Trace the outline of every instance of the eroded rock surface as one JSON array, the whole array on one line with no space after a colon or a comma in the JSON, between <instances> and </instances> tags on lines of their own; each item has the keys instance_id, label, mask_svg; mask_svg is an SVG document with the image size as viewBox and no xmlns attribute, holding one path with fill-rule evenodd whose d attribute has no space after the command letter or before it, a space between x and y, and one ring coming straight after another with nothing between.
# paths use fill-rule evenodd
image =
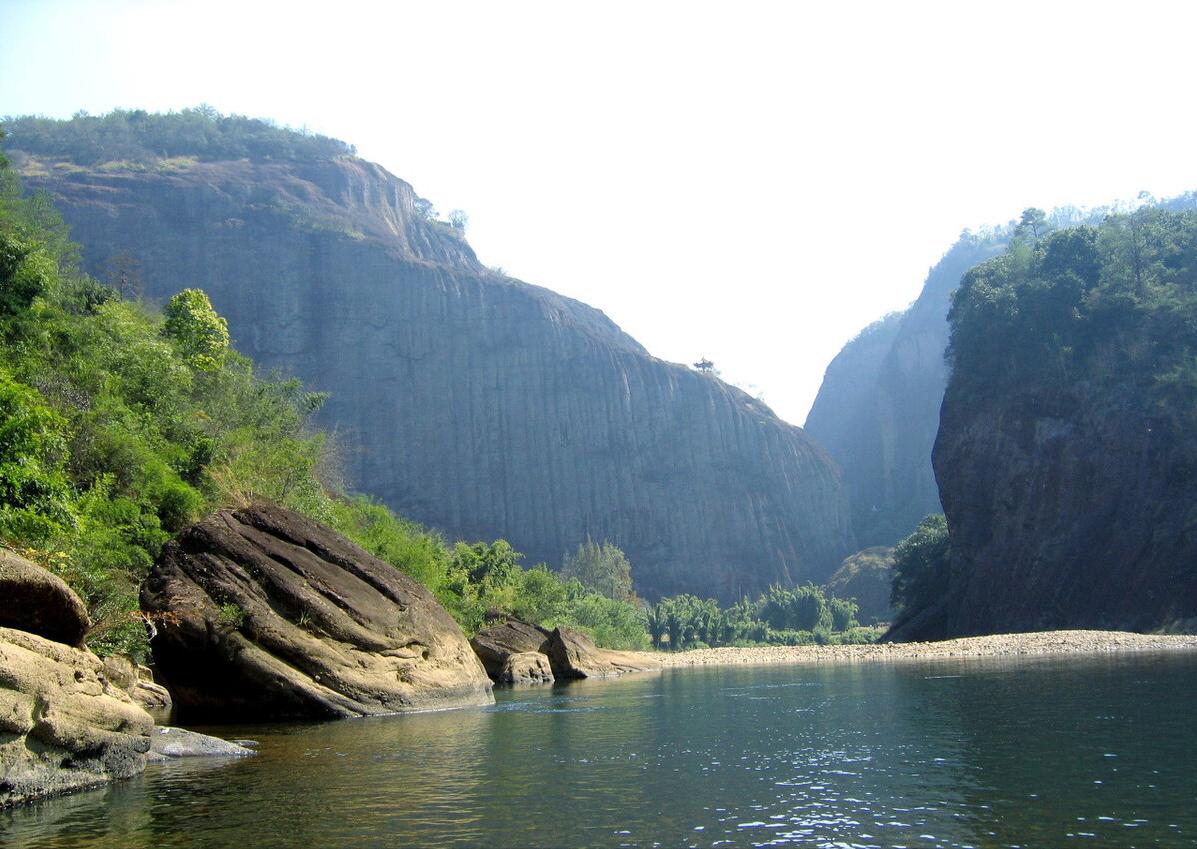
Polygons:
<instances>
[{"instance_id":1,"label":"eroded rock surface","mask_svg":"<svg viewBox=\"0 0 1197 849\"><path fill-rule=\"evenodd\" d=\"M154 681L151 671L124 655L113 655L103 659L105 673L110 680L129 694L132 698L158 721L164 721L169 717L172 706L172 700L168 690Z\"/></svg>"},{"instance_id":2,"label":"eroded rock surface","mask_svg":"<svg viewBox=\"0 0 1197 849\"><path fill-rule=\"evenodd\" d=\"M487 673L493 680L498 681L512 655L543 652L550 635L546 629L512 618L492 625L476 633L470 642L473 649L481 661Z\"/></svg>"},{"instance_id":3,"label":"eroded rock surface","mask_svg":"<svg viewBox=\"0 0 1197 849\"><path fill-rule=\"evenodd\" d=\"M102 662L90 652L20 630L0 627L0 807L101 784L110 780L130 777L144 770L154 720L120 688L107 679Z\"/></svg>"},{"instance_id":4,"label":"eroded rock surface","mask_svg":"<svg viewBox=\"0 0 1197 849\"><path fill-rule=\"evenodd\" d=\"M62 580L42 566L37 565L7 549L0 548L0 626L36 634L50 640L74 646L80 645L90 625L88 613L82 601Z\"/></svg>"},{"instance_id":5,"label":"eroded rock surface","mask_svg":"<svg viewBox=\"0 0 1197 849\"><path fill-rule=\"evenodd\" d=\"M152 646L157 667L172 691L180 718L243 719L344 717L487 704L493 700L490 682L456 622L424 587L324 526L275 505L263 503L237 510L223 510L187 529L166 547L141 590L142 608L162 614Z\"/></svg>"},{"instance_id":6,"label":"eroded rock surface","mask_svg":"<svg viewBox=\"0 0 1197 849\"><path fill-rule=\"evenodd\" d=\"M571 679L611 677L630 672L643 671L659 668L659 663L638 653L623 652L601 649L585 634L566 627L557 627L552 631L545 650L556 678Z\"/></svg>"},{"instance_id":7,"label":"eroded rock surface","mask_svg":"<svg viewBox=\"0 0 1197 849\"><path fill-rule=\"evenodd\" d=\"M508 654L502 667L494 678L497 683L510 685L541 684L553 683L555 679L548 656L536 651Z\"/></svg>"}]
</instances>

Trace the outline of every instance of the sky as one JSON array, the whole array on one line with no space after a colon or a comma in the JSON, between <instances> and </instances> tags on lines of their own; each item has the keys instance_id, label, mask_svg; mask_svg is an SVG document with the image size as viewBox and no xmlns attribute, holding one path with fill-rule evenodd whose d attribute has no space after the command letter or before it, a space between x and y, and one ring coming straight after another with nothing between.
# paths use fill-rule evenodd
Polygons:
<instances>
[{"instance_id":1,"label":"sky","mask_svg":"<svg viewBox=\"0 0 1197 849\"><path fill-rule=\"evenodd\" d=\"M1098 205L1147 191L1161 197L1197 188L1192 50L1197 4L1137 2L867 3L641 2L225 2L0 0L0 115L102 113L118 107L165 111L203 104L341 138L410 184L443 211L459 208L469 213L468 237L483 263L597 306L658 357L680 363L709 357L727 380L762 398L785 420L802 424L830 359L865 325L915 299L928 270L966 227L1005 223L1027 206Z\"/></svg>"}]
</instances>

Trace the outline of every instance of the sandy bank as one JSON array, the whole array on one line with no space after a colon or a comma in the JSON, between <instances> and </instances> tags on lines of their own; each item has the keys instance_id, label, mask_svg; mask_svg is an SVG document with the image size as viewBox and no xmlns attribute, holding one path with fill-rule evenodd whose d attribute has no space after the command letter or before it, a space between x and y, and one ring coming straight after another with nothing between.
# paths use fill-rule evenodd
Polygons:
<instances>
[{"instance_id":1,"label":"sandy bank","mask_svg":"<svg viewBox=\"0 0 1197 849\"><path fill-rule=\"evenodd\" d=\"M652 658L665 667L725 665L807 664L978 657L1104 654L1118 652L1177 650L1197 650L1197 635L1150 635L1122 632L1071 630L972 637L936 642L831 646L783 646L699 649L676 653L638 653Z\"/></svg>"}]
</instances>

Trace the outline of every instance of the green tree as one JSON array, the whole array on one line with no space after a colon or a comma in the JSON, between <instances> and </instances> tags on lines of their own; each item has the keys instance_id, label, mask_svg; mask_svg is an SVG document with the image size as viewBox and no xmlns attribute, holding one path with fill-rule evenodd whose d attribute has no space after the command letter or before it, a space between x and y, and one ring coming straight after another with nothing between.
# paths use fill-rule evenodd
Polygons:
<instances>
[{"instance_id":1,"label":"green tree","mask_svg":"<svg viewBox=\"0 0 1197 849\"><path fill-rule=\"evenodd\" d=\"M899 611L901 619L908 619L918 612L942 601L947 594L949 581L950 543L946 518L940 514L933 514L923 519L912 534L899 543L895 551L891 604Z\"/></svg>"},{"instance_id":2,"label":"green tree","mask_svg":"<svg viewBox=\"0 0 1197 849\"><path fill-rule=\"evenodd\" d=\"M831 597L828 602L832 618L832 626L835 631L845 631L858 626L857 618L858 606L855 600Z\"/></svg>"},{"instance_id":3,"label":"green tree","mask_svg":"<svg viewBox=\"0 0 1197 849\"><path fill-rule=\"evenodd\" d=\"M632 567L623 551L609 542L598 544L587 538L574 553L565 555L561 573L564 578L576 578L585 586L608 598L625 601L633 599Z\"/></svg>"},{"instance_id":4,"label":"green tree","mask_svg":"<svg viewBox=\"0 0 1197 849\"><path fill-rule=\"evenodd\" d=\"M226 320L217 314L205 293L199 289L184 289L171 298L165 309L166 322L164 329L165 335L179 345L190 365L198 371L211 372L221 368L229 350L230 340Z\"/></svg>"}]
</instances>

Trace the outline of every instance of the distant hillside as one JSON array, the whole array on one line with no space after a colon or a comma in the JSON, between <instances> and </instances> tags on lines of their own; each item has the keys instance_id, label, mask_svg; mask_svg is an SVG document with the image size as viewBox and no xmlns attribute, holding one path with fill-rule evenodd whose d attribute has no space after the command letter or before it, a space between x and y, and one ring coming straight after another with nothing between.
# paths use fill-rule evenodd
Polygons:
<instances>
[{"instance_id":1,"label":"distant hillside","mask_svg":"<svg viewBox=\"0 0 1197 849\"><path fill-rule=\"evenodd\" d=\"M203 287L228 323L238 349L331 395L318 420L340 434L350 484L378 496L405 515L465 539L505 537L530 558L554 563L588 537L623 547L634 565L638 592L650 596L688 592L731 600L778 582L823 581L855 547L842 477L835 463L800 430L779 420L765 405L712 377L655 359L597 309L484 269L458 229L436 218L407 183L349 154L347 145L264 126L193 111L166 118L121 112L116 118L10 122L8 148L28 188L47 191L63 211L89 271L160 303L185 286ZM269 142L264 153L241 136L262 131Z\"/></svg>"},{"instance_id":2,"label":"distant hillside","mask_svg":"<svg viewBox=\"0 0 1197 849\"><path fill-rule=\"evenodd\" d=\"M919 298L906 312L890 315L869 327L845 346L829 366L804 427L844 469L857 538L861 545L891 545L909 533L923 516L941 510L930 459L939 421L939 409L948 375L943 355L948 339L947 314L951 293L958 285L962 274L975 264L998 253L1004 244L1005 234L964 235L930 271Z\"/></svg>"}]
</instances>

